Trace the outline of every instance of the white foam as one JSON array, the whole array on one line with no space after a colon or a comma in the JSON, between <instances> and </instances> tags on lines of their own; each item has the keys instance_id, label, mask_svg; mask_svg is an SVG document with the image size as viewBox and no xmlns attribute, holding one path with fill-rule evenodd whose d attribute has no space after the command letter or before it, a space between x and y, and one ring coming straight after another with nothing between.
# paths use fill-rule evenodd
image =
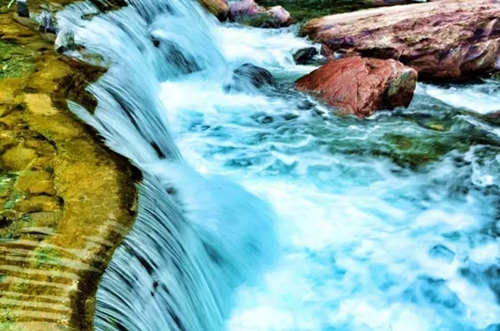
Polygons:
<instances>
[{"instance_id":1,"label":"white foam","mask_svg":"<svg viewBox=\"0 0 500 331\"><path fill-rule=\"evenodd\" d=\"M500 112L500 88L498 84L490 83L472 85L443 87L427 84L419 84L420 87L417 92L431 96L441 101L454 107L466 108L479 113L484 114L495 112Z\"/></svg>"},{"instance_id":2,"label":"white foam","mask_svg":"<svg viewBox=\"0 0 500 331\"><path fill-rule=\"evenodd\" d=\"M452 182L461 171L446 161L436 166L429 173L400 177L390 174L388 161L375 158L365 162L326 151L321 140L330 139L334 143L355 141L360 146L389 130L411 131L416 129L407 125L397 129L386 123L355 124L337 128L297 110L297 96L271 96L256 92L226 95L220 91L221 78L213 78L207 81L183 81L164 83L161 97L167 105L172 99L177 106L170 115L174 130L179 134L177 141L186 158L202 172L223 174L244 183L247 188L270 201L278 213L282 257L279 265L267 273L266 281L253 287L243 286L239 289L233 314L226 324L229 331L350 330L417 331L457 330L461 328L480 329L500 321L500 308L488 286L474 286L459 273L469 259L485 264L495 264L498 257L493 243L473 248L468 238L476 236L485 223L491 222L494 206L486 204L488 200L470 193L465 200L450 197L444 184L440 186L432 182ZM289 40L288 31L273 31L226 26L218 30L224 55L233 63L252 62L275 72L296 70L290 61L291 53L302 41ZM261 124L252 119L263 113L278 121L280 115L288 111L301 117L292 123ZM441 97L455 98L453 92L430 86L427 92L439 91ZM471 172L483 176L481 183L492 183L483 166ZM445 256L431 255L433 247L444 247L437 253ZM466 96L460 105L468 105ZM491 105L478 110L493 109ZM190 96L196 90L196 99Z\"/></svg>"}]
</instances>

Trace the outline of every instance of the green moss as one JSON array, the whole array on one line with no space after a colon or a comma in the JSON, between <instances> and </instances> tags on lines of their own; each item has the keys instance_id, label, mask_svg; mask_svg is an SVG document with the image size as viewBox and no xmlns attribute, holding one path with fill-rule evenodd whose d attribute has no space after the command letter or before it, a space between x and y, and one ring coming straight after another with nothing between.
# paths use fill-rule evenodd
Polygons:
<instances>
[{"instance_id":1,"label":"green moss","mask_svg":"<svg viewBox=\"0 0 500 331\"><path fill-rule=\"evenodd\" d=\"M387 147L388 155L394 162L402 166L406 166L412 168L418 168L429 163L437 161L446 154L451 151L457 149L461 151L466 151L468 146L459 142L452 143L448 141L431 136L429 137L404 136L399 134L387 133L382 138L388 143Z\"/></svg>"},{"instance_id":2,"label":"green moss","mask_svg":"<svg viewBox=\"0 0 500 331\"><path fill-rule=\"evenodd\" d=\"M24 47L0 41L0 79L5 78L21 77L26 75L30 73L34 70L34 60L35 52L26 47Z\"/></svg>"},{"instance_id":3,"label":"green moss","mask_svg":"<svg viewBox=\"0 0 500 331\"><path fill-rule=\"evenodd\" d=\"M19 192L13 191L7 200L3 207L5 209L12 209L17 202L24 199L26 196L26 194Z\"/></svg>"},{"instance_id":4,"label":"green moss","mask_svg":"<svg viewBox=\"0 0 500 331\"><path fill-rule=\"evenodd\" d=\"M276 25L275 19L274 16L266 13L263 13L258 15L252 16L243 16L238 18L238 23L249 26L256 27L266 28L269 27L275 27Z\"/></svg>"},{"instance_id":5,"label":"green moss","mask_svg":"<svg viewBox=\"0 0 500 331\"><path fill-rule=\"evenodd\" d=\"M14 10L12 9L15 8L15 0L14 3L9 7L11 8L7 8L8 6L11 2L11 0L0 0L0 13L2 12L6 12L10 10Z\"/></svg>"},{"instance_id":6,"label":"green moss","mask_svg":"<svg viewBox=\"0 0 500 331\"><path fill-rule=\"evenodd\" d=\"M291 15L296 21L301 22L314 18L335 14L355 11L372 7L373 6L364 1L342 0L284 0L280 1L274 0L258 0L257 3L262 6L269 7L279 5L283 6Z\"/></svg>"},{"instance_id":7,"label":"green moss","mask_svg":"<svg viewBox=\"0 0 500 331\"><path fill-rule=\"evenodd\" d=\"M33 264L35 268L39 268L43 266L47 266L49 265L54 266L59 266L61 263L61 255L59 251L53 248L47 247L43 247L35 250L33 260L34 258Z\"/></svg>"}]
</instances>

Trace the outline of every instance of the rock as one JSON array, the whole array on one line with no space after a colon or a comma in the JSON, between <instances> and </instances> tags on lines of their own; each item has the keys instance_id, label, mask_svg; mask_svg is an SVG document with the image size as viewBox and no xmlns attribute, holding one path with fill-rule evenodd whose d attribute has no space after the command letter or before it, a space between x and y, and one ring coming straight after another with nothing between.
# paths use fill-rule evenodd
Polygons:
<instances>
[{"instance_id":1,"label":"rock","mask_svg":"<svg viewBox=\"0 0 500 331\"><path fill-rule=\"evenodd\" d=\"M247 90L252 86L259 88L266 85L270 85L274 84L275 80L271 73L267 70L248 63L245 63L238 68L234 71L231 83L224 86L224 90L227 92L239 92Z\"/></svg>"},{"instance_id":2,"label":"rock","mask_svg":"<svg viewBox=\"0 0 500 331\"><path fill-rule=\"evenodd\" d=\"M488 0L450 1L443 0L439 2L416 4L372 9L349 13L328 16L311 20L304 25L301 31L301 36L309 36L313 41L322 42L333 52L357 53L363 56L384 59L393 58L417 70L422 80L463 80L487 74L500 69L500 58L498 54L500 43L500 2Z\"/></svg>"},{"instance_id":3,"label":"rock","mask_svg":"<svg viewBox=\"0 0 500 331\"><path fill-rule=\"evenodd\" d=\"M13 210L7 209L8 210L4 210L0 211L0 228L7 227L19 218L19 216L17 212Z\"/></svg>"},{"instance_id":4,"label":"rock","mask_svg":"<svg viewBox=\"0 0 500 331\"><path fill-rule=\"evenodd\" d=\"M293 21L290 15L283 7L279 6L269 7L270 8L261 7L253 0L244 0L234 3L230 6L229 19L238 23L255 27L266 28L274 28L285 27L291 25Z\"/></svg>"},{"instance_id":5,"label":"rock","mask_svg":"<svg viewBox=\"0 0 500 331\"><path fill-rule=\"evenodd\" d=\"M40 194L49 195L55 195L56 193L54 188L54 184L52 178L52 174L46 171L37 171L35 172L27 172L19 176L15 185L15 189L18 191L26 192L30 194L37 195L42 195Z\"/></svg>"},{"instance_id":6,"label":"rock","mask_svg":"<svg viewBox=\"0 0 500 331\"><path fill-rule=\"evenodd\" d=\"M68 30L62 30L57 33L57 36L54 45L55 50L59 53L63 53L67 51L76 50L77 47L75 43L74 34L72 31Z\"/></svg>"},{"instance_id":7,"label":"rock","mask_svg":"<svg viewBox=\"0 0 500 331\"><path fill-rule=\"evenodd\" d=\"M27 47L34 51L39 52L49 50L53 47L52 46L51 44L44 41L37 41L27 45Z\"/></svg>"},{"instance_id":8,"label":"rock","mask_svg":"<svg viewBox=\"0 0 500 331\"><path fill-rule=\"evenodd\" d=\"M43 212L48 212L53 211L60 210L61 207L59 202L56 197L40 195L41 196L34 196L28 199L23 199L15 203L14 209L24 213Z\"/></svg>"},{"instance_id":9,"label":"rock","mask_svg":"<svg viewBox=\"0 0 500 331\"><path fill-rule=\"evenodd\" d=\"M118 9L122 7L124 7L128 5L126 1L124 0L90 0L90 2L94 4L101 12L104 12Z\"/></svg>"},{"instance_id":10,"label":"rock","mask_svg":"<svg viewBox=\"0 0 500 331\"><path fill-rule=\"evenodd\" d=\"M17 146L7 150L0 158L0 167L3 170L17 171L21 171L27 168L29 164L37 158L36 152L32 149L26 148L22 146Z\"/></svg>"},{"instance_id":11,"label":"rock","mask_svg":"<svg viewBox=\"0 0 500 331\"><path fill-rule=\"evenodd\" d=\"M57 27L55 21L53 17L49 12L45 11L44 10L40 16L40 20L39 31L43 33L57 34Z\"/></svg>"},{"instance_id":12,"label":"rock","mask_svg":"<svg viewBox=\"0 0 500 331\"><path fill-rule=\"evenodd\" d=\"M17 0L17 14L21 17L25 17L29 18L29 11L28 7L27 0Z\"/></svg>"},{"instance_id":13,"label":"rock","mask_svg":"<svg viewBox=\"0 0 500 331\"><path fill-rule=\"evenodd\" d=\"M337 60L332 60L316 70L298 80L296 84L298 90L310 93L346 114L354 114L362 118L372 115L375 111L383 109L393 109L397 107L407 107L412 100L417 78L417 72L394 60L381 60L353 56Z\"/></svg>"},{"instance_id":14,"label":"rock","mask_svg":"<svg viewBox=\"0 0 500 331\"><path fill-rule=\"evenodd\" d=\"M314 56L318 55L318 50L314 47L310 47L306 48L300 49L294 53L293 57L296 64L303 65L310 63Z\"/></svg>"},{"instance_id":15,"label":"rock","mask_svg":"<svg viewBox=\"0 0 500 331\"><path fill-rule=\"evenodd\" d=\"M228 16L229 12L229 6L227 0L199 0L199 3L211 13L218 18L221 22L226 20Z\"/></svg>"}]
</instances>

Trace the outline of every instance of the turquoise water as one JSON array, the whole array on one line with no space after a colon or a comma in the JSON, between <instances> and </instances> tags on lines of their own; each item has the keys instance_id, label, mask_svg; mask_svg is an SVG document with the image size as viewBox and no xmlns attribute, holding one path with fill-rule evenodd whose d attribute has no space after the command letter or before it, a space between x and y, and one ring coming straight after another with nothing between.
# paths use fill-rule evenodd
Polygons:
<instances>
[{"instance_id":1,"label":"turquoise water","mask_svg":"<svg viewBox=\"0 0 500 331\"><path fill-rule=\"evenodd\" d=\"M170 117L179 147L189 162L204 174L222 174L242 183L249 190L268 200L277 211L282 256L258 286L241 286L237 292L236 306L226 327L232 331L311 330L385 330L389 331L496 330L500 321L499 289L500 253L498 234L500 165L498 128L479 118L467 114L486 113L500 106L500 88L492 83L470 86L444 87L420 85L410 109L381 113L367 120L335 117L322 105L292 90L292 80L313 68L292 65L291 54L305 43L295 38L293 30L269 31L234 27L217 29L223 52L231 63L250 62L270 69L279 80L278 87L269 90L227 95L220 88L220 78L191 79L163 83L161 95L165 105L176 106Z\"/></svg>"},{"instance_id":2,"label":"turquoise water","mask_svg":"<svg viewBox=\"0 0 500 331\"><path fill-rule=\"evenodd\" d=\"M142 172L137 222L121 247L117 250L99 288L97 298L96 329L140 331L218 331L224 328L231 331L470 331L498 331L500 323L500 253L499 236L500 134L497 121L490 115L500 106L500 91L498 83L455 86L419 85L410 108L379 113L366 120L335 116L329 108L293 90L293 81L315 68L293 64L292 53L311 44L296 37L297 27L278 30L251 29L217 22L194 3L174 0L130 1L131 7L93 17L94 8L88 3L70 7L57 17L62 31L70 31L92 57L70 50L67 55L111 66L107 73L90 88L100 103L93 115L72 103L71 110L98 130L110 147L130 159ZM258 90L246 82L240 92L225 92L234 70L246 62L269 69L277 79L276 86Z\"/></svg>"}]
</instances>

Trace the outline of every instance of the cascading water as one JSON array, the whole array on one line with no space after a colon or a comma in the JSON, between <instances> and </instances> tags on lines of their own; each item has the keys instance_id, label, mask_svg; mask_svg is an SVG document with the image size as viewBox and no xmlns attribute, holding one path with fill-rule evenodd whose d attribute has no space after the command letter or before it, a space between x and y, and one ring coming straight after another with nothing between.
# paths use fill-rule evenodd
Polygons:
<instances>
[{"instance_id":1,"label":"cascading water","mask_svg":"<svg viewBox=\"0 0 500 331\"><path fill-rule=\"evenodd\" d=\"M213 46L202 23L205 19L200 9L183 3L152 1L146 3L133 3L127 8L85 21L81 18L96 10L89 4L74 6L58 16L63 34L73 33L77 44L84 45L87 54L98 54L111 63L110 70L90 89L100 102L93 116L74 103L69 105L72 110L101 133L110 147L127 157L143 172L144 179L140 187L139 210L135 227L122 246L117 250L100 286L97 296L96 329L104 330L221 330L232 304L232 291L242 283L254 280L266 266L274 260L277 242L274 234L273 213L267 205L238 186L219 178L208 178L201 176L184 163L169 133L165 109L158 100L159 79L173 79L192 70L207 70L211 66L225 64L224 59ZM206 43L200 42L198 52L186 52L188 36L171 34L187 22L197 22L189 32L197 40L205 39ZM69 52L72 56L81 57L78 52Z\"/></svg>"},{"instance_id":2,"label":"cascading water","mask_svg":"<svg viewBox=\"0 0 500 331\"><path fill-rule=\"evenodd\" d=\"M96 9L88 4L73 5L58 15L61 30L74 33L76 43L85 47L84 52L68 51L68 55L110 65L110 69L91 89L100 103L92 115L73 103L71 109L101 133L110 147L131 159L145 176L140 186L139 215L133 230L115 254L98 291L96 326L97 330L230 330L234 331L309 330L377 330L390 331L498 330L500 323L499 202L500 132L471 110L487 113L500 101L500 87L492 83L470 87L440 87L422 84L409 110L381 113L369 120L329 116L325 108L291 89L292 81L313 68L293 65L291 53L309 43L296 37L293 29L266 30L219 24L195 3L169 0L131 0L128 7L87 19ZM270 69L278 81L276 88L259 91L248 82L242 88L228 91L234 68L248 62ZM274 235L274 216L267 204L215 174L231 178L270 201L277 213L278 241ZM277 256L277 241L282 246L278 264L269 268ZM476 100L487 93L488 104ZM264 280L258 277L266 269Z\"/></svg>"}]
</instances>

